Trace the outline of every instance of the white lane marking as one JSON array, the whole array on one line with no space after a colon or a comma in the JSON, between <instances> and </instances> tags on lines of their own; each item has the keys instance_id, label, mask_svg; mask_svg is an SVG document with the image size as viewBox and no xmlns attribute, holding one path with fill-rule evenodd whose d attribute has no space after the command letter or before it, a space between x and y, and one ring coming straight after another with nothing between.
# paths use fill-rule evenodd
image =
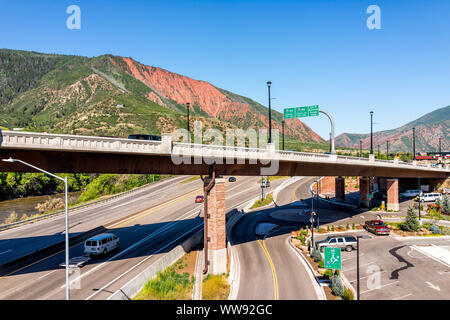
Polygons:
<instances>
[{"instance_id":1,"label":"white lane marking","mask_svg":"<svg viewBox=\"0 0 450 320\"><path fill-rule=\"evenodd\" d=\"M412 293L409 293L409 294L399 297L392 299L393 300L399 300L407 297L412 295Z\"/></svg>"},{"instance_id":2,"label":"white lane marking","mask_svg":"<svg viewBox=\"0 0 450 320\"><path fill-rule=\"evenodd\" d=\"M360 277L360 280L371 277L372 275L373 277L373 274L368 276L362 277ZM355 280L350 281L350 283L353 283L357 281L357 279L353 279ZM388 271L380 271L377 273L383 273Z\"/></svg>"},{"instance_id":3,"label":"white lane marking","mask_svg":"<svg viewBox=\"0 0 450 320\"><path fill-rule=\"evenodd\" d=\"M89 300L100 292L123 276L137 267L158 253L162 250L178 240L183 237L187 234L196 229L204 225L203 224L202 222L201 224L196 226L174 240L167 244L162 247L137 264L111 281L110 282L88 297L84 300Z\"/></svg>"},{"instance_id":4,"label":"white lane marking","mask_svg":"<svg viewBox=\"0 0 450 320\"><path fill-rule=\"evenodd\" d=\"M38 278L38 280L42 279L42 278L46 277L51 274L59 270L54 270Z\"/></svg>"},{"instance_id":5,"label":"white lane marking","mask_svg":"<svg viewBox=\"0 0 450 320\"><path fill-rule=\"evenodd\" d=\"M439 291L441 291L439 286L435 285L428 281L424 282L432 289Z\"/></svg>"},{"instance_id":6,"label":"white lane marking","mask_svg":"<svg viewBox=\"0 0 450 320\"><path fill-rule=\"evenodd\" d=\"M13 251L14 250L10 249L6 251L0 253L0 255L3 254Z\"/></svg>"},{"instance_id":7,"label":"white lane marking","mask_svg":"<svg viewBox=\"0 0 450 320\"><path fill-rule=\"evenodd\" d=\"M360 267L374 263L376 263L376 261L371 262L358 265L360 266ZM349 269L345 269L343 268L345 272L346 272L357 269L356 265L355 267Z\"/></svg>"},{"instance_id":8,"label":"white lane marking","mask_svg":"<svg viewBox=\"0 0 450 320\"><path fill-rule=\"evenodd\" d=\"M71 283L74 282L79 281L85 277L89 274L97 270L102 267L108 262L117 258L132 250L136 247L150 239L174 226L182 221L181 219L185 218L187 215L192 214L193 211L197 211L197 208L194 208L187 213L183 215L177 220L166 225L158 229L152 233L143 238L112 257L108 259L92 269L84 273L80 276L72 280ZM65 289L65 284L59 288Z\"/></svg>"},{"instance_id":9,"label":"white lane marking","mask_svg":"<svg viewBox=\"0 0 450 320\"><path fill-rule=\"evenodd\" d=\"M382 288L396 283L400 281L394 281L394 282L379 286L379 287L372 289L367 290L360 293L362 294L375 290L381 289Z\"/></svg>"}]
</instances>

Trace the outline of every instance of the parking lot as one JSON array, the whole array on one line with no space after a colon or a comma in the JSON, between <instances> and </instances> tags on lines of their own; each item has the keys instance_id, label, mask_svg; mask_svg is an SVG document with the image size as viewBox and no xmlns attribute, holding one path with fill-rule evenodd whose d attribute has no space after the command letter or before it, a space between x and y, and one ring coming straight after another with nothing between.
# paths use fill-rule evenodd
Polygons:
<instances>
[{"instance_id":1,"label":"parking lot","mask_svg":"<svg viewBox=\"0 0 450 320\"><path fill-rule=\"evenodd\" d=\"M450 299L450 265L440 261L416 249L419 245L433 246L445 253L450 249L450 239L440 239L432 238L404 240L389 236L379 236L363 231L352 235L365 235L364 239L360 239L360 294L361 300L417 300ZM344 274L356 290L357 286L356 250L349 252L342 251L342 266ZM316 240L322 240L325 236L319 236Z\"/></svg>"}]
</instances>

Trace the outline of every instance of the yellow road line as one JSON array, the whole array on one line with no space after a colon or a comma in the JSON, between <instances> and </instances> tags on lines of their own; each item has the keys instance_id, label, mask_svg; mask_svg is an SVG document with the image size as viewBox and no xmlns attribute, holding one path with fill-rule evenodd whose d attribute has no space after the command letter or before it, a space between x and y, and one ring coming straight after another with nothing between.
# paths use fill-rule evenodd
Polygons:
<instances>
[{"instance_id":1,"label":"yellow road line","mask_svg":"<svg viewBox=\"0 0 450 320\"><path fill-rule=\"evenodd\" d=\"M274 281L274 300L279 300L279 294L278 283L275 266L274 265L270 255L265 244L265 242L266 241L262 240L262 244L260 240L257 240L258 243L262 249L265 254L271 268Z\"/></svg>"},{"instance_id":2,"label":"yellow road line","mask_svg":"<svg viewBox=\"0 0 450 320\"><path fill-rule=\"evenodd\" d=\"M169 206L179 202L191 196L192 196L192 194L197 192L202 189L197 189L183 197L179 199L178 198L171 200L163 206L159 205L157 205L161 207L154 209L153 209L149 212L144 212L144 214L139 216L134 219L125 222L121 224L116 227L110 228L112 229L116 229L122 226L129 224L134 221L142 218L151 214L152 213L156 212L168 207ZM18 272L24 269L34 265L40 262L50 258L65 251L66 250L62 250L60 251L55 253L47 257L45 257L41 259L30 264L20 268L0 277L0 279L8 276ZM79 243L70 247L71 248L75 247L79 245Z\"/></svg>"},{"instance_id":3,"label":"yellow road line","mask_svg":"<svg viewBox=\"0 0 450 320\"><path fill-rule=\"evenodd\" d=\"M301 183L294 189L292 197L292 202L299 200L296 196L296 193L299 187L303 185L303 183Z\"/></svg>"}]
</instances>

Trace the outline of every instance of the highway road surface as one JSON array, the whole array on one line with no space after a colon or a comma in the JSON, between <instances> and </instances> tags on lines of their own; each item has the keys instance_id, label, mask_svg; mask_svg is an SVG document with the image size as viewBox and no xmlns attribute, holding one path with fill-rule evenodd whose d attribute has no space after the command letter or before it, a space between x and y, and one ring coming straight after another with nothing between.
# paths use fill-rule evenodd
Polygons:
<instances>
[{"instance_id":1,"label":"highway road surface","mask_svg":"<svg viewBox=\"0 0 450 320\"><path fill-rule=\"evenodd\" d=\"M247 214L237 223L232 232L232 242L238 257L240 278L237 299L252 300L314 300L318 299L313 283L306 269L301 262L296 252L292 250L287 240L291 230L298 230L301 225L296 222L280 221L271 217L265 209ZM309 187L314 179L304 178L299 181L287 187L280 192L277 198L277 205L284 205L296 200L300 196L306 199L310 196ZM267 232L263 232L264 226L261 230L258 226L271 225L277 226L273 229L267 228Z\"/></svg>"},{"instance_id":2,"label":"highway road surface","mask_svg":"<svg viewBox=\"0 0 450 320\"><path fill-rule=\"evenodd\" d=\"M116 252L112 252L106 257L91 260L83 267L79 269L80 275L72 277L71 299L97 299L104 300L165 253L202 228L203 220L202 212L203 204L194 204L195 195L202 193L200 180L183 183L180 182L187 177L159 183L159 185L126 199L107 204L107 208L100 207L81 213L74 213L71 219L71 227L75 228L84 225L88 230L108 223L108 229L120 238L121 248ZM2 276L0 280L0 299L65 299L65 270L57 266L64 261L64 251L56 254ZM37 240L52 236L55 232L60 234L63 229L64 221L61 217L0 233L2 238L1 251L11 248L25 253L28 249L7 245L13 243L26 245ZM228 210L247 202L252 198L260 194L259 177L237 177L237 183L226 182L226 206ZM82 255L83 245L74 245L70 250L70 257ZM284 180L277 180L272 183L273 190ZM79 215L81 221L74 220Z\"/></svg>"}]
</instances>

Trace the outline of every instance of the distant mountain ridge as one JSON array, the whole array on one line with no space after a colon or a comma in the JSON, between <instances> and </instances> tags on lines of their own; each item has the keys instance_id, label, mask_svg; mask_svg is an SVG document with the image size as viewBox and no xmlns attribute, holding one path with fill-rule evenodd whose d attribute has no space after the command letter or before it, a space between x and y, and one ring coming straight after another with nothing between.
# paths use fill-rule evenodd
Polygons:
<instances>
[{"instance_id":1,"label":"distant mountain ridge","mask_svg":"<svg viewBox=\"0 0 450 320\"><path fill-rule=\"evenodd\" d=\"M380 152L386 153L386 142L389 141L389 152L412 152L413 148L412 129L415 128L416 142L416 152L434 152L439 150L439 138L441 138L441 145L442 151L450 151L450 105L433 111L396 129L374 132L374 151L377 152L378 145L380 145ZM336 145L352 148L359 148L360 139L362 142L362 146L365 150L370 148L370 133L364 134L358 134L344 133L336 137Z\"/></svg>"},{"instance_id":2,"label":"distant mountain ridge","mask_svg":"<svg viewBox=\"0 0 450 320\"><path fill-rule=\"evenodd\" d=\"M30 131L115 136L125 137L132 133L158 134L171 131L176 128L186 128L186 102L191 103L191 121L201 120L206 128L210 127L224 130L228 128L268 128L268 108L250 99L216 87L205 81L200 81L159 68L146 66L130 58L108 55L90 58L77 56L58 55L2 49L0 53L0 126L9 128L22 127ZM297 118L286 121L285 135L297 141L324 143L323 139ZM272 117L272 127L281 131L282 114L273 110Z\"/></svg>"}]
</instances>

